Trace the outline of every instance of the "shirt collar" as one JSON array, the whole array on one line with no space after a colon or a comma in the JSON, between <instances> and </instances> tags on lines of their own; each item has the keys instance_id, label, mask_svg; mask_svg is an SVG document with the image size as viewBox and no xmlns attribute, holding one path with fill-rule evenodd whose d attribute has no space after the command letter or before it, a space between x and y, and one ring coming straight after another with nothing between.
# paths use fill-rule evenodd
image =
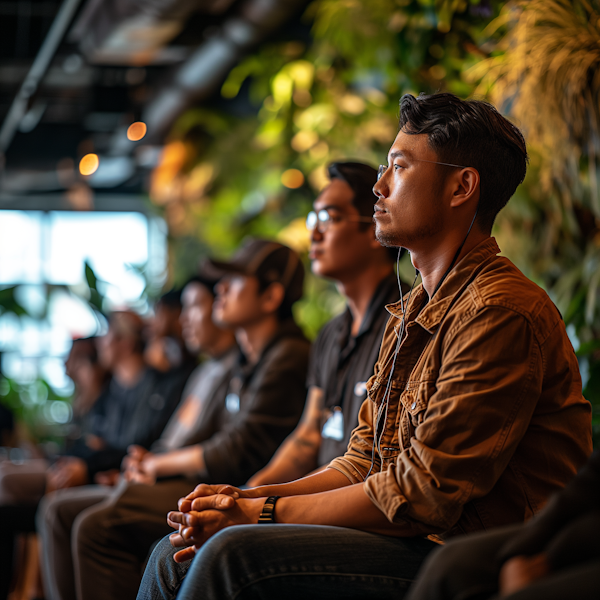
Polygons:
<instances>
[{"instance_id":1,"label":"shirt collar","mask_svg":"<svg viewBox=\"0 0 600 600\"><path fill-rule=\"evenodd\" d=\"M371 299L366 313L357 336L358 337L369 331L372 327L374 321L380 313L381 306L392 293L393 290L396 290L399 298L400 292L398 289L398 280L396 274L393 272L380 281L376 290Z\"/></svg>"},{"instance_id":2,"label":"shirt collar","mask_svg":"<svg viewBox=\"0 0 600 600\"><path fill-rule=\"evenodd\" d=\"M425 329L432 333L440 323L457 294L472 275L485 261L497 255L500 251L495 239L491 237L482 242L472 250L455 265L433 297L422 310L420 310L427 298L427 294L421 284L413 290L409 306L406 306L408 323L413 319ZM386 307L389 313L400 320L403 315L400 301Z\"/></svg>"}]
</instances>

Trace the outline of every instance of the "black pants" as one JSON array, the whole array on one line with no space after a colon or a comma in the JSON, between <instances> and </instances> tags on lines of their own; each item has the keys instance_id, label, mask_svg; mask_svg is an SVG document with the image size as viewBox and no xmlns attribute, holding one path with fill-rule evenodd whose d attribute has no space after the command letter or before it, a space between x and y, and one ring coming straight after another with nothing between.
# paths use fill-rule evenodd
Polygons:
<instances>
[{"instance_id":1,"label":"black pants","mask_svg":"<svg viewBox=\"0 0 600 600\"><path fill-rule=\"evenodd\" d=\"M45 587L50 600L73 600L77 598L88 600L135 600L141 579L143 566L154 541L173 531L166 523L166 515L169 510L177 510L177 499L193 490L194 483L182 478L161 481L151 486L123 482L114 489L97 486L86 486L52 494L43 500L38 515L38 525L41 529L43 546L42 557Z\"/></svg>"},{"instance_id":2,"label":"black pants","mask_svg":"<svg viewBox=\"0 0 600 600\"><path fill-rule=\"evenodd\" d=\"M483 533L467 536L451 541L431 554L418 574L417 579L406 600L481 600L491 598L498 598L498 579L500 566L496 559L499 549L513 536L520 531L523 525L519 524ZM600 559L595 557L559 570L508 596L503 596L503 600L563 600L572 598L579 600L597 600L600 588Z\"/></svg>"},{"instance_id":3,"label":"black pants","mask_svg":"<svg viewBox=\"0 0 600 600\"><path fill-rule=\"evenodd\" d=\"M0 506L0 600L6 600L13 574L14 548L17 534L22 533L26 533L35 531L35 513L38 505L25 505L21 506Z\"/></svg>"}]
</instances>

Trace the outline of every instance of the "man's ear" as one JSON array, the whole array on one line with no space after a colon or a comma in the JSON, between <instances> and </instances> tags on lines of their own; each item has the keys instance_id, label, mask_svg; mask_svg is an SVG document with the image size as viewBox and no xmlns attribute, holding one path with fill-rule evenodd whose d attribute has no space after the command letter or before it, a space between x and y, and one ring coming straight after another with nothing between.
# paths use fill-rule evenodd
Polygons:
<instances>
[{"instance_id":1,"label":"man's ear","mask_svg":"<svg viewBox=\"0 0 600 600\"><path fill-rule=\"evenodd\" d=\"M285 296L285 288L280 282L274 282L267 287L261 294L261 303L265 313L275 313L281 305Z\"/></svg>"},{"instance_id":2,"label":"man's ear","mask_svg":"<svg viewBox=\"0 0 600 600\"><path fill-rule=\"evenodd\" d=\"M480 192L480 177L478 171L473 168L464 168L450 178L453 189L452 198L450 204L451 207L458 207L473 200L478 203Z\"/></svg>"}]
</instances>

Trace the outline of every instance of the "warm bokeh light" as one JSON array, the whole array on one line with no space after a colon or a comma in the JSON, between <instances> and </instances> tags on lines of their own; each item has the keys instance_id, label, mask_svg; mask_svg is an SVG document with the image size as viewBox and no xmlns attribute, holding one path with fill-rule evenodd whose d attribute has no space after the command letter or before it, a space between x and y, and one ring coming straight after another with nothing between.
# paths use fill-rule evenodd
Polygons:
<instances>
[{"instance_id":1,"label":"warm bokeh light","mask_svg":"<svg viewBox=\"0 0 600 600\"><path fill-rule=\"evenodd\" d=\"M129 127L127 131L127 138L131 141L138 141L142 139L146 135L147 129L147 125L143 122L133 122Z\"/></svg>"},{"instance_id":2,"label":"warm bokeh light","mask_svg":"<svg viewBox=\"0 0 600 600\"><path fill-rule=\"evenodd\" d=\"M281 183L286 187L292 189L296 189L303 185L304 181L304 176L302 172L296 169L288 169L282 174L281 179Z\"/></svg>"},{"instance_id":3,"label":"warm bokeh light","mask_svg":"<svg viewBox=\"0 0 600 600\"><path fill-rule=\"evenodd\" d=\"M81 160L79 164L79 170L82 175L87 176L91 175L96 172L99 166L99 158L97 154L92 153L84 156Z\"/></svg>"}]
</instances>

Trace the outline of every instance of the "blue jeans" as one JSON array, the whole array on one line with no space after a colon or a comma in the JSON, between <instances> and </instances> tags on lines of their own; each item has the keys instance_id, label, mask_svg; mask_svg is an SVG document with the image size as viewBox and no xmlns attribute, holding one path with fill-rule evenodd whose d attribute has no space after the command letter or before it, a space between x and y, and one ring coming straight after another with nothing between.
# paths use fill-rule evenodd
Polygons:
<instances>
[{"instance_id":1,"label":"blue jeans","mask_svg":"<svg viewBox=\"0 0 600 600\"><path fill-rule=\"evenodd\" d=\"M180 600L210 600L276 598L312 600L337 598L352 599L376 598L380 600L402 598L427 555L437 544L423 538L396 538L337 527L275 524L235 526L223 530L208 541L192 561L180 565L171 560L175 551L166 537L158 544L149 560L138 595L138 600L173 600L176 596Z\"/></svg>"}]
</instances>

